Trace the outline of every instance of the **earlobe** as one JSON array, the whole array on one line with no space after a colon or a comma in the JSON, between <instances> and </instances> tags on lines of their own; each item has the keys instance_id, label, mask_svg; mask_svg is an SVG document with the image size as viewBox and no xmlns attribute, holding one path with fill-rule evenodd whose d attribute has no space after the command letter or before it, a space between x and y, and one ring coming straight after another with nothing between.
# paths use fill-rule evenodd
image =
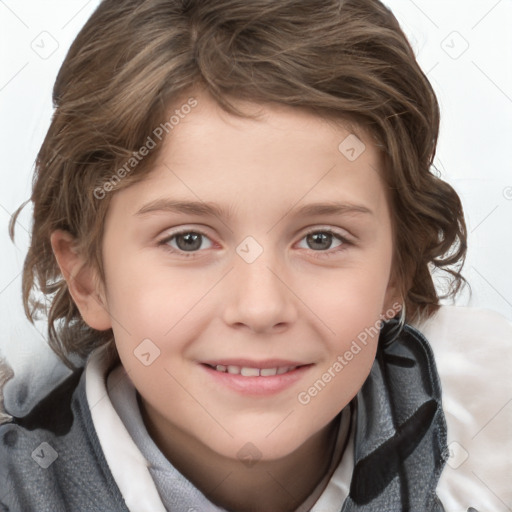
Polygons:
<instances>
[{"instance_id":1,"label":"earlobe","mask_svg":"<svg viewBox=\"0 0 512 512\"><path fill-rule=\"evenodd\" d=\"M111 328L111 321L104 292L97 278L97 274L91 266L86 264L85 260L76 247L76 242L70 233L63 230L56 230L51 235L50 240L55 257L73 300L78 308L83 319L90 327L99 330L105 330Z\"/></svg>"}]
</instances>

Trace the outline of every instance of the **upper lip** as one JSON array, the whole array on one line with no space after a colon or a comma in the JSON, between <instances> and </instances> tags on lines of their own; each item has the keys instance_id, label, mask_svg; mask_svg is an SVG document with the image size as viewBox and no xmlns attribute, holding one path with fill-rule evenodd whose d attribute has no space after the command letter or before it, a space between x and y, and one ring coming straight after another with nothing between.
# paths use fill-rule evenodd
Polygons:
<instances>
[{"instance_id":1,"label":"upper lip","mask_svg":"<svg viewBox=\"0 0 512 512\"><path fill-rule=\"evenodd\" d=\"M202 361L202 363L214 367L218 365L227 366L233 366L264 369L268 368L291 367L303 366L309 364L290 360L278 359L270 359L261 361L257 361L246 359L216 359L214 360Z\"/></svg>"}]
</instances>

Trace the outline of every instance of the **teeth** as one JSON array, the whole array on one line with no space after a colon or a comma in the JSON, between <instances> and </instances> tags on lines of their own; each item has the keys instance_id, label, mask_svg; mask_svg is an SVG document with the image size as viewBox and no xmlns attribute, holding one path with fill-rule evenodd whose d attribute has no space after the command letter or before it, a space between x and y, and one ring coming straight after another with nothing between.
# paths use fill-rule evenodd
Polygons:
<instances>
[{"instance_id":1,"label":"teeth","mask_svg":"<svg viewBox=\"0 0 512 512\"><path fill-rule=\"evenodd\" d=\"M263 369L247 367L241 367L234 365L216 365L215 369L220 372L238 375L241 375L245 377L264 376L270 376L281 375L291 371L295 369L295 366L285 367L265 368Z\"/></svg>"},{"instance_id":2,"label":"teeth","mask_svg":"<svg viewBox=\"0 0 512 512\"><path fill-rule=\"evenodd\" d=\"M254 368L242 367L240 373L243 376L248 376L246 377L253 376L258 376L260 375L260 371L258 368Z\"/></svg>"}]
</instances>

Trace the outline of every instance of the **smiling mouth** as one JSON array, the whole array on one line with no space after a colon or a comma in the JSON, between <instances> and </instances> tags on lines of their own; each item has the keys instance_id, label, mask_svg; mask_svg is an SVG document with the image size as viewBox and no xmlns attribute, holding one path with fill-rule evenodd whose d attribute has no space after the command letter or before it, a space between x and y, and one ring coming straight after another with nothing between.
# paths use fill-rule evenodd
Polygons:
<instances>
[{"instance_id":1,"label":"smiling mouth","mask_svg":"<svg viewBox=\"0 0 512 512\"><path fill-rule=\"evenodd\" d=\"M291 372L300 367L310 365L290 366L281 366L270 368L260 368L231 365L213 365L207 364L205 365L221 373L226 373L236 375L240 375L244 377L267 377L285 374Z\"/></svg>"}]
</instances>

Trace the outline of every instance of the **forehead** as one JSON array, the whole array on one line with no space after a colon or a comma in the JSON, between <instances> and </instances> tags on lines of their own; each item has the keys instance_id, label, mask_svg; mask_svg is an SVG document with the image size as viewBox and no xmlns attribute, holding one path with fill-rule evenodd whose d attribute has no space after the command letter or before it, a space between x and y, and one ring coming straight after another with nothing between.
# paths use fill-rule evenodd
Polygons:
<instances>
[{"instance_id":1,"label":"forehead","mask_svg":"<svg viewBox=\"0 0 512 512\"><path fill-rule=\"evenodd\" d=\"M235 117L225 111L206 94L195 96L197 107L182 112L169 134L162 142L152 171L140 182L113 195L111 208L123 208L124 213L133 215L151 201L165 199L217 203L235 211L258 209L259 214L282 215L282 209L300 203L324 201L341 201L371 207L377 215L387 213L386 195L380 175L381 158L368 133L361 129L354 130L342 121L328 120L305 110L278 104L258 104L238 102L243 111L258 115L257 119ZM175 104L171 113L181 109Z\"/></svg>"},{"instance_id":2,"label":"forehead","mask_svg":"<svg viewBox=\"0 0 512 512\"><path fill-rule=\"evenodd\" d=\"M201 158L206 149L213 150L226 161L248 158L255 162L267 162L273 158L280 159L284 158L289 161L299 160L304 155L313 158L329 158L340 153L339 144L348 136L356 137L352 141L371 145L369 134L364 131L362 127L349 127L348 123L333 116L327 118L311 112L303 108L296 108L277 103L258 104L245 101L235 101L238 108L256 118L238 117L225 112L208 94L202 94L197 97L197 106L187 115L182 117L164 142L161 155L164 160L171 152L175 162L180 159ZM194 146L196 150L193 155L189 155L190 146Z\"/></svg>"}]
</instances>

